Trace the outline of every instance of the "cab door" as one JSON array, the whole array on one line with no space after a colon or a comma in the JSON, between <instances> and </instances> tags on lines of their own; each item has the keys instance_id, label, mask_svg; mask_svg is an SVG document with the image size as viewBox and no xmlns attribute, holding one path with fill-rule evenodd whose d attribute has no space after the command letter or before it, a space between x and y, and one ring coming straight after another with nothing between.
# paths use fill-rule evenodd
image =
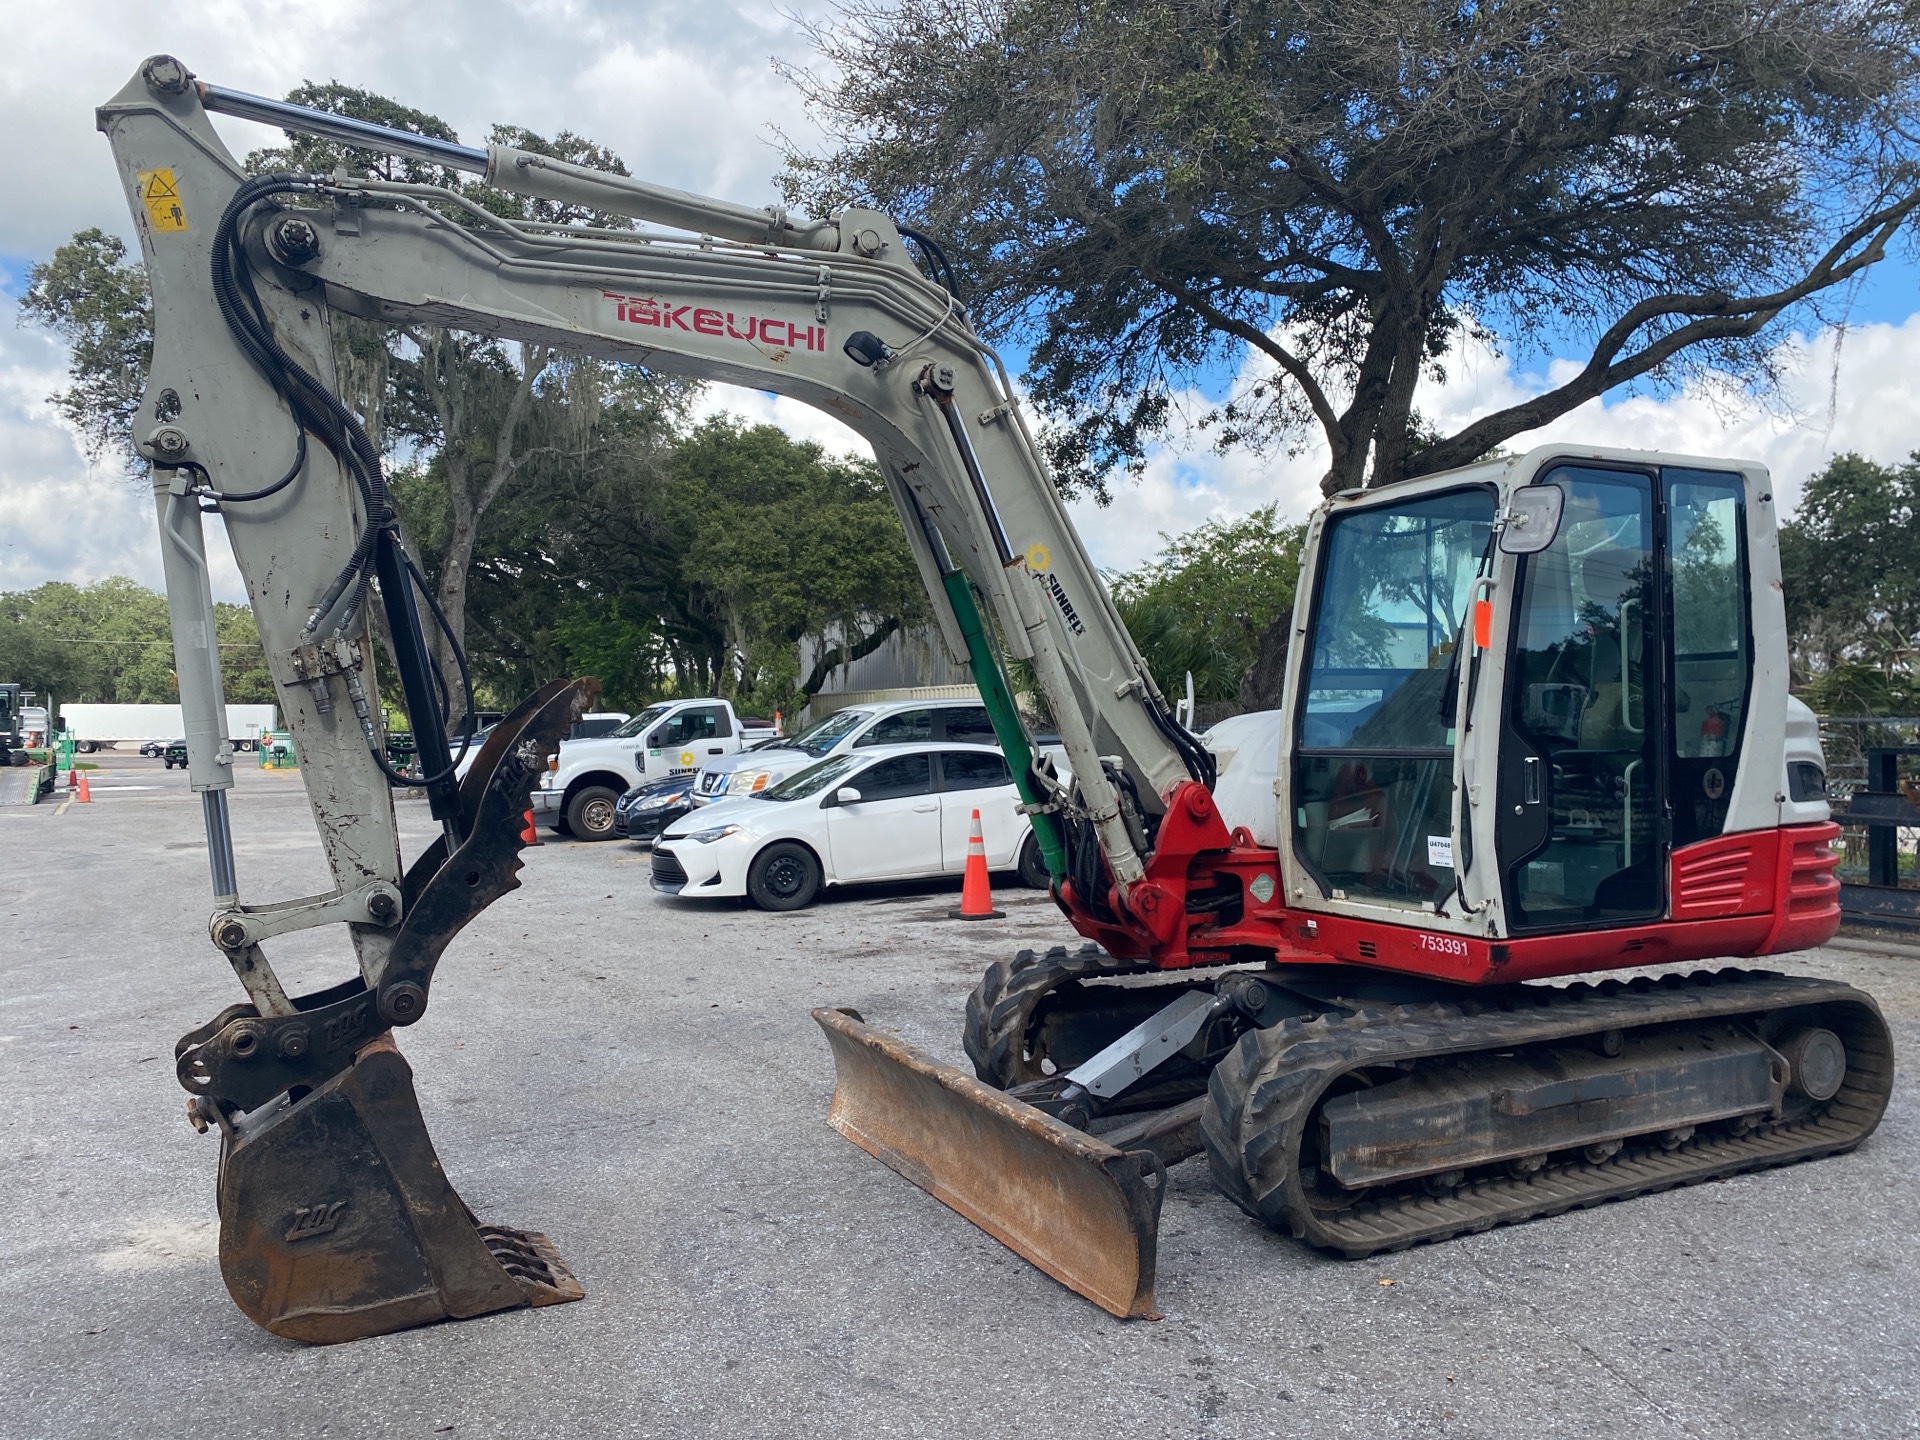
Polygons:
<instances>
[{"instance_id":1,"label":"cab door","mask_svg":"<svg viewBox=\"0 0 1920 1440\"><path fill-rule=\"evenodd\" d=\"M1522 933L1644 922L1664 914L1669 826L1666 811L1666 668L1661 640L1667 609L1657 476L1644 471L1560 465L1541 478L1565 494L1560 527L1550 547L1517 561L1517 591L1502 728L1496 842L1511 930Z\"/></svg>"}]
</instances>

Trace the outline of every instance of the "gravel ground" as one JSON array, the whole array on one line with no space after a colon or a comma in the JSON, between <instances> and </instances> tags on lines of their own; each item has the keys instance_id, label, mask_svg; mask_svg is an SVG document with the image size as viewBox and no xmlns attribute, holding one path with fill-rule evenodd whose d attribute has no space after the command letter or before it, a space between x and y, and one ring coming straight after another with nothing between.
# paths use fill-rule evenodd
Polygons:
<instances>
[{"instance_id":1,"label":"gravel ground","mask_svg":"<svg viewBox=\"0 0 1920 1440\"><path fill-rule=\"evenodd\" d=\"M172 1041L240 994L205 938L206 868L195 803L159 762L109 756L89 807L0 808L0 893L11 938L0 972L0 1435L933 1436L1778 1436L1920 1434L1913 1397L1920 1344L1920 1225L1909 1197L1920 1148L1920 1111L1904 1068L1883 1127L1855 1155L1632 1201L1358 1263L1325 1258L1255 1226L1212 1190L1201 1159L1173 1170L1162 1229L1158 1322L1115 1322L836 1136L824 1123L833 1069L808 1007L844 1003L954 1062L964 996L986 963L1011 949L1073 938L1036 896L1000 891L1009 919L966 927L946 920L948 889L894 886L785 917L667 902L649 892L644 854L624 844L550 844L530 854L525 888L489 910L447 953L428 1020L402 1038L447 1173L479 1215L550 1234L588 1289L587 1301L310 1350L258 1331L227 1300L215 1262L214 1139L190 1132L170 1063ZM324 874L297 779L244 767L233 803L242 886L258 901L320 889ZM1907 1056L1920 1023L1920 960L1837 948L1799 958L1792 968L1849 980L1877 995ZM347 974L344 946L307 935L268 947L301 985ZM402 807L410 854L429 834L424 806Z\"/></svg>"}]
</instances>

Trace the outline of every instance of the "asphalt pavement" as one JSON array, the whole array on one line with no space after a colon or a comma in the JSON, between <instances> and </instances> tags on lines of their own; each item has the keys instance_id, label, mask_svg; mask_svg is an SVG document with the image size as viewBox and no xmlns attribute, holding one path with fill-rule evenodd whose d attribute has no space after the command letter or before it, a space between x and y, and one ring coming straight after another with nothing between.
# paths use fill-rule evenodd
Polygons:
<instances>
[{"instance_id":1,"label":"asphalt pavement","mask_svg":"<svg viewBox=\"0 0 1920 1440\"><path fill-rule=\"evenodd\" d=\"M808 1008L841 1003L956 1063L964 997L986 963L1011 949L1072 939L1040 896L997 889L1007 921L967 925L945 919L955 886L890 886L783 916L654 896L644 852L624 844L549 843L530 853L523 888L489 910L447 951L426 1020L400 1038L448 1175L481 1218L547 1232L587 1287L585 1302L309 1349L256 1330L225 1295L215 1257L215 1138L190 1131L171 1061L174 1039L241 995L205 932L209 890L198 811L181 772L117 754L99 757L90 803L0 809L0 1084L0 1436L923 1436L927 1437L1492 1436L1770 1437L1919 1434L1920 1224L1912 1197L1920 1140L1909 1058L1920 1035L1920 959L1833 948L1782 966L1860 984L1886 1008L1904 1061L1885 1123L1856 1154L1593 1209L1364 1262L1333 1260L1258 1227L1213 1190L1202 1159L1174 1168L1162 1224L1157 1322L1118 1322L1048 1279L826 1127L832 1061ZM245 756L233 802L239 876L250 901L323 889L324 872L297 774L259 771ZM311 933L269 944L269 954L302 988L350 973L345 944ZM432 836L423 804L401 807L409 855Z\"/></svg>"}]
</instances>

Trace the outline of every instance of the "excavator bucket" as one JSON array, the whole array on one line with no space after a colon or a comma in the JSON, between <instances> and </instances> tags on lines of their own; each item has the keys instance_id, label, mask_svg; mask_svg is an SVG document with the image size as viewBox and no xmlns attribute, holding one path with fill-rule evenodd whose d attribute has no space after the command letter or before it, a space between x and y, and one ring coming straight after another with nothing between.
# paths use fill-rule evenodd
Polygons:
<instances>
[{"instance_id":1,"label":"excavator bucket","mask_svg":"<svg viewBox=\"0 0 1920 1440\"><path fill-rule=\"evenodd\" d=\"M218 1190L221 1269L230 1293L245 1315L276 1335L307 1343L337 1343L444 1320L581 1299L584 1292L545 1236L479 1224L448 1182L422 1120L409 1067L388 1035L362 1047L351 1065L296 1101L283 1098L239 1119L224 1138Z\"/></svg>"},{"instance_id":2,"label":"excavator bucket","mask_svg":"<svg viewBox=\"0 0 1920 1440\"><path fill-rule=\"evenodd\" d=\"M1152 1315L1158 1225L1165 1169L1154 1150L1124 1151L1055 1119L864 1024L856 1011L822 1008L811 1012L828 1037L836 1066L836 1087L828 1119L841 1134L1068 1287L1123 1319Z\"/></svg>"}]
</instances>

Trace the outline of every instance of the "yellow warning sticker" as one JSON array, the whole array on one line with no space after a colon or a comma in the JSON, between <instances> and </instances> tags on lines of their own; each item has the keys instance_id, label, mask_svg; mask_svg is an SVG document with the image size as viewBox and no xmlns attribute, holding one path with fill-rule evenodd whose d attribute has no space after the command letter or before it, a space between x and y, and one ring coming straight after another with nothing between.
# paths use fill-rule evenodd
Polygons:
<instances>
[{"instance_id":1,"label":"yellow warning sticker","mask_svg":"<svg viewBox=\"0 0 1920 1440\"><path fill-rule=\"evenodd\" d=\"M143 204L152 229L164 232L183 232L189 229L187 217L180 197L174 172L170 168L139 172L137 177Z\"/></svg>"}]
</instances>

